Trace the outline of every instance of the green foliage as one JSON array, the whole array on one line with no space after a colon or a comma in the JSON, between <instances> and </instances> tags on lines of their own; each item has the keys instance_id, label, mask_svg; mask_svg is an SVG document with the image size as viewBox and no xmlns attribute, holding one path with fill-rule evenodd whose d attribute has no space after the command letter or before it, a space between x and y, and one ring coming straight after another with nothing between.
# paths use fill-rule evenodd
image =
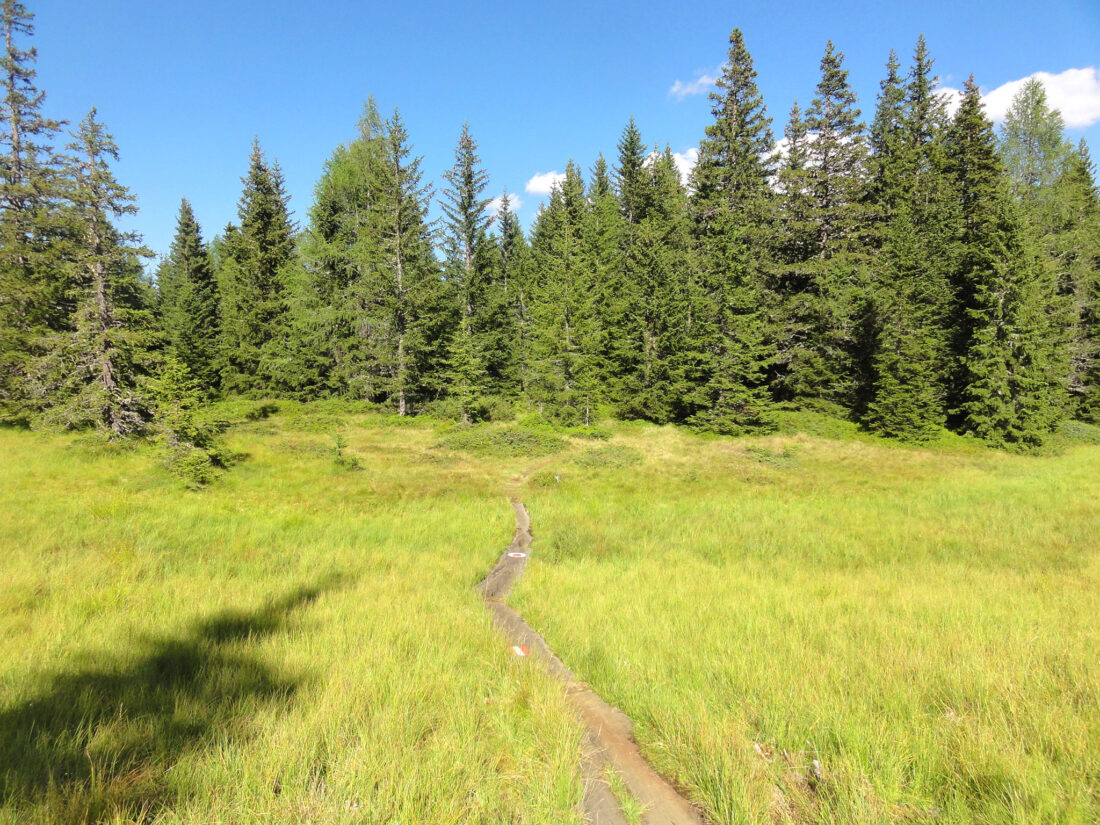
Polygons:
<instances>
[{"instance_id":1,"label":"green foliage","mask_svg":"<svg viewBox=\"0 0 1100 825\"><path fill-rule=\"evenodd\" d=\"M555 434L540 430L495 427L483 425L476 425L457 429L440 441L437 447L475 454L500 457L535 457L551 455L563 450L566 445L564 440Z\"/></svg>"},{"instance_id":2,"label":"green foliage","mask_svg":"<svg viewBox=\"0 0 1100 825\"><path fill-rule=\"evenodd\" d=\"M222 378L226 391L254 396L280 388L284 383L277 365L282 356L288 321L289 284L288 275L294 253L294 227L290 217L283 175L277 162L268 163L257 139L253 144L238 210L240 228L228 230L223 238L218 277L221 299L223 369Z\"/></svg>"},{"instance_id":3,"label":"green foliage","mask_svg":"<svg viewBox=\"0 0 1100 825\"><path fill-rule=\"evenodd\" d=\"M218 442L218 434L223 427L217 421L203 420L201 410L206 390L193 377L185 363L170 355L162 365L153 393L156 409L156 426L160 438L165 444L166 466L193 487L205 486L215 480L219 471L228 467L229 455Z\"/></svg>"},{"instance_id":4,"label":"green foliage","mask_svg":"<svg viewBox=\"0 0 1100 825\"><path fill-rule=\"evenodd\" d=\"M189 202L185 199L181 202L176 233L169 255L162 262L157 271L160 325L168 344L208 394L214 394L220 386L219 366L221 359L220 321L218 288L208 252L202 240L200 229Z\"/></svg>"},{"instance_id":5,"label":"green foliage","mask_svg":"<svg viewBox=\"0 0 1100 825\"><path fill-rule=\"evenodd\" d=\"M1047 321L1045 314L1053 296L1053 285L1043 276L1009 193L1007 180L996 150L991 124L983 113L978 88L971 77L952 127L948 148L963 218L962 249L955 275L958 307L954 347L958 373L953 405L964 429L991 443L1021 447L1040 445L1059 415L1052 342L1044 336Z\"/></svg>"},{"instance_id":6,"label":"green foliage","mask_svg":"<svg viewBox=\"0 0 1100 825\"><path fill-rule=\"evenodd\" d=\"M136 245L136 237L119 231L109 219L134 213L133 196L115 179L109 163L118 158L118 148L92 110L82 121L69 148L72 154L67 172L73 186L63 216L71 243L64 262L76 301L71 330L54 331L44 338L45 350L32 366L29 384L42 426L75 429L90 427L106 432L113 439L146 433L152 412L142 384L153 366L151 350L155 343L150 292L140 276L140 259L151 253Z\"/></svg>"}]
</instances>

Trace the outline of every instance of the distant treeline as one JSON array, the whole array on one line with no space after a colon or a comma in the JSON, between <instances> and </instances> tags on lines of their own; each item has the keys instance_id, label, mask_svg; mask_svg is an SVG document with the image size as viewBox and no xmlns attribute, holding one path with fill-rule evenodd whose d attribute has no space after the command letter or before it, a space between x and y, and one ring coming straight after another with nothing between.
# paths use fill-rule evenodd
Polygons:
<instances>
[{"instance_id":1,"label":"distant treeline","mask_svg":"<svg viewBox=\"0 0 1100 825\"><path fill-rule=\"evenodd\" d=\"M428 221L431 193L398 112L386 118L368 101L355 140L336 149L322 171L304 229L292 222L280 168L253 145L235 224L206 244L187 200L181 204L174 243L151 280L142 273L143 248L113 225L133 204L110 170L117 148L92 111L59 149L60 123L45 118L33 71L35 52L17 48L31 33L31 16L17 0L4 0L3 121L0 162L0 396L6 418L68 428L97 427L118 435L145 433L181 399L224 396L364 399L406 414L429 411L468 421L488 418L522 400L553 420L579 424L598 414L688 424L724 433L767 429L779 404L826 406L886 435L922 440L945 427L1000 445L1035 446L1064 418L1100 420L1100 200L1086 146L1070 146L1038 80L1024 84L997 136L971 77L955 115L949 115L922 37L907 71L891 52L871 125L865 126L839 52L827 44L815 93L804 110L795 104L778 147L741 32L734 30L691 179L681 181L670 148L652 149L631 119L610 162L600 157L586 177L572 161L526 236L505 195L494 210L489 179L468 126L463 128L442 189L442 221Z\"/></svg>"}]
</instances>

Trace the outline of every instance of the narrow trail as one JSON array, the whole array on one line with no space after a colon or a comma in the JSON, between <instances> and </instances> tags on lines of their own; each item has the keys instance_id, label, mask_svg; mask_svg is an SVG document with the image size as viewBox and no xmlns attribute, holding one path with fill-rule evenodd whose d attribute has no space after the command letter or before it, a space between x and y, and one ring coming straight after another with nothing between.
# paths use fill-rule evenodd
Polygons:
<instances>
[{"instance_id":1,"label":"narrow trail","mask_svg":"<svg viewBox=\"0 0 1100 825\"><path fill-rule=\"evenodd\" d=\"M543 638L525 623L520 615L504 602L514 583L526 568L532 541L529 513L521 502L512 498L516 529L513 540L492 570L477 587L501 632L515 645L526 649L545 666L548 672L564 684L568 698L586 727L581 765L585 784L583 803L584 812L592 825L629 825L605 778L608 764L618 774L634 799L644 807L642 825L706 825L699 812L645 761L631 735L632 723L626 715L606 702L580 681L550 649Z\"/></svg>"}]
</instances>

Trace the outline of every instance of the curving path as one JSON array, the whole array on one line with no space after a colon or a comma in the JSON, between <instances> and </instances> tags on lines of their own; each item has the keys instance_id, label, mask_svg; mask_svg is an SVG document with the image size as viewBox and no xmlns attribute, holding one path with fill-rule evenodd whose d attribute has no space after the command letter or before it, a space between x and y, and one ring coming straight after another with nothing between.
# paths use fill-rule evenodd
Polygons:
<instances>
[{"instance_id":1,"label":"curving path","mask_svg":"<svg viewBox=\"0 0 1100 825\"><path fill-rule=\"evenodd\" d=\"M529 514L521 501L512 499L517 529L513 540L492 570L477 587L500 629L513 645L524 647L543 663L549 673L563 683L568 697L586 727L582 767L585 783L583 808L592 825L627 825L618 803L604 779L606 767L610 765L619 775L631 794L644 808L643 825L706 825L699 812L645 761L631 735L632 723L626 715L603 700L579 680L549 648L541 636L529 627L519 614L503 601L525 568L530 552L532 539Z\"/></svg>"}]
</instances>

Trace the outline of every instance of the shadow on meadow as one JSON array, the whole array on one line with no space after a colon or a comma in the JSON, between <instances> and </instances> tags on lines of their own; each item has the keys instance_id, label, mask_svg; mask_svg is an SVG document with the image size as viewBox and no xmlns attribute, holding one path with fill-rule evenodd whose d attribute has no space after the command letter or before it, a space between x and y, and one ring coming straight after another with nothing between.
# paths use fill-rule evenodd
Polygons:
<instances>
[{"instance_id":1,"label":"shadow on meadow","mask_svg":"<svg viewBox=\"0 0 1100 825\"><path fill-rule=\"evenodd\" d=\"M275 671L247 651L249 644L283 629L289 615L339 584L336 579L308 588L301 588L253 612L226 611L196 624L185 636L153 643L148 654L126 668L106 666L47 676L37 696L0 712L0 814L21 812L45 823L81 823L98 821L120 814L140 820L165 805L188 794L186 782L171 775L178 759L216 744L248 738L249 721L266 705L285 702L295 693L300 680Z\"/></svg>"}]
</instances>

